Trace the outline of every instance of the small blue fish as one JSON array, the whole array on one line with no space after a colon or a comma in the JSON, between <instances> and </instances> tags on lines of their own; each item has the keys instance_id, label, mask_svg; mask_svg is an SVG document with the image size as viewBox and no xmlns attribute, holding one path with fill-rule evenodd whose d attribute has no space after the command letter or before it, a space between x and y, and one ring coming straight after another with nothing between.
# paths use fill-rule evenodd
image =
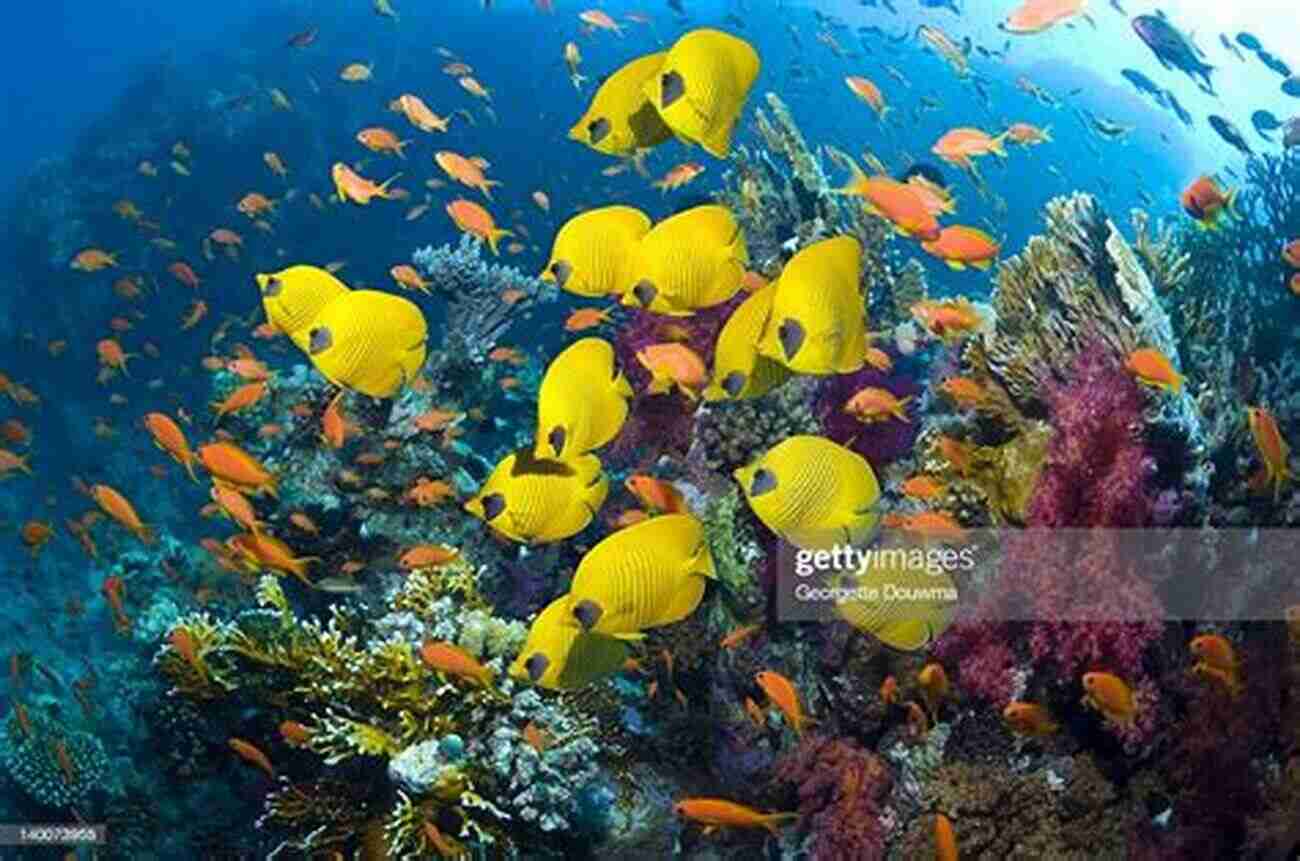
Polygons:
<instances>
[{"instance_id":1,"label":"small blue fish","mask_svg":"<svg viewBox=\"0 0 1300 861\"><path fill-rule=\"evenodd\" d=\"M1281 128L1283 124L1277 117L1267 110L1257 110L1252 115L1252 124L1258 133L1267 140L1272 141L1269 132L1275 131Z\"/></svg>"},{"instance_id":2,"label":"small blue fish","mask_svg":"<svg viewBox=\"0 0 1300 861\"><path fill-rule=\"evenodd\" d=\"M1243 154L1249 156L1254 156L1253 151L1237 127L1227 119L1218 115L1210 115L1209 120L1210 124L1214 130L1223 140Z\"/></svg>"},{"instance_id":3,"label":"small blue fish","mask_svg":"<svg viewBox=\"0 0 1300 861\"><path fill-rule=\"evenodd\" d=\"M1300 76L1294 76L1288 78L1282 83L1281 88L1282 92L1290 97L1300 98Z\"/></svg>"},{"instance_id":4,"label":"small blue fish","mask_svg":"<svg viewBox=\"0 0 1300 861\"><path fill-rule=\"evenodd\" d=\"M1292 74L1289 66L1280 59L1265 51L1259 51L1256 56L1266 67L1285 78L1289 78Z\"/></svg>"}]
</instances>

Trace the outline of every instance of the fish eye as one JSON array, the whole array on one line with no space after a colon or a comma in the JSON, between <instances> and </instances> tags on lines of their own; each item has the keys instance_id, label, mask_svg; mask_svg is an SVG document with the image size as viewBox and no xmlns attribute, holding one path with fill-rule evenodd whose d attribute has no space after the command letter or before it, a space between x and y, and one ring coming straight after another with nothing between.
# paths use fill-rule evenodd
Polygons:
<instances>
[{"instance_id":1,"label":"fish eye","mask_svg":"<svg viewBox=\"0 0 1300 861\"><path fill-rule=\"evenodd\" d=\"M263 294L266 296L277 296L282 292L283 284L279 277L271 276L265 283Z\"/></svg>"},{"instance_id":2,"label":"fish eye","mask_svg":"<svg viewBox=\"0 0 1300 861\"><path fill-rule=\"evenodd\" d=\"M597 144L608 136L612 130L611 122L604 118L600 118L589 123L587 129L591 144Z\"/></svg>"},{"instance_id":3,"label":"fish eye","mask_svg":"<svg viewBox=\"0 0 1300 861\"><path fill-rule=\"evenodd\" d=\"M760 468L754 473L750 488L750 496L757 496L774 491L777 487L777 480L775 475L772 471L765 468Z\"/></svg>"},{"instance_id":4,"label":"fish eye","mask_svg":"<svg viewBox=\"0 0 1300 861\"><path fill-rule=\"evenodd\" d=\"M636 299L643 307L648 308L655 298L658 292L656 286L647 280L642 280L635 285L632 289L632 293Z\"/></svg>"},{"instance_id":5,"label":"fish eye","mask_svg":"<svg viewBox=\"0 0 1300 861\"><path fill-rule=\"evenodd\" d=\"M560 457L563 452L566 440L566 434L565 429L561 426L557 426L550 431L547 437L548 442L551 446L555 457Z\"/></svg>"},{"instance_id":6,"label":"fish eye","mask_svg":"<svg viewBox=\"0 0 1300 861\"><path fill-rule=\"evenodd\" d=\"M661 92L661 103L665 109L680 99L684 94L684 81L679 73L674 71L662 74L660 80Z\"/></svg>"},{"instance_id":7,"label":"fish eye","mask_svg":"<svg viewBox=\"0 0 1300 861\"><path fill-rule=\"evenodd\" d=\"M796 319L786 319L778 329L778 337L787 360L794 358L802 346L805 336L804 328Z\"/></svg>"},{"instance_id":8,"label":"fish eye","mask_svg":"<svg viewBox=\"0 0 1300 861\"><path fill-rule=\"evenodd\" d=\"M315 327L309 333L309 339L308 350L309 354L314 355L329 349L332 345L332 335L330 331L327 327Z\"/></svg>"},{"instance_id":9,"label":"fish eye","mask_svg":"<svg viewBox=\"0 0 1300 861\"><path fill-rule=\"evenodd\" d=\"M558 286L563 288L572 274L573 270L572 265L565 261L556 260L551 266L549 271L554 277Z\"/></svg>"},{"instance_id":10,"label":"fish eye","mask_svg":"<svg viewBox=\"0 0 1300 861\"><path fill-rule=\"evenodd\" d=\"M544 675L550 663L549 659L543 654L539 652L532 655L526 660L525 665L529 678L533 683L537 683Z\"/></svg>"},{"instance_id":11,"label":"fish eye","mask_svg":"<svg viewBox=\"0 0 1300 861\"><path fill-rule=\"evenodd\" d=\"M721 384L722 389L732 398L736 398L744 388L746 383L746 375L740 371L733 371L725 376Z\"/></svg>"},{"instance_id":12,"label":"fish eye","mask_svg":"<svg viewBox=\"0 0 1300 861\"><path fill-rule=\"evenodd\" d=\"M490 522L496 518L504 511L506 506L503 496L499 493L493 493L482 498L482 503L485 519Z\"/></svg>"}]
</instances>

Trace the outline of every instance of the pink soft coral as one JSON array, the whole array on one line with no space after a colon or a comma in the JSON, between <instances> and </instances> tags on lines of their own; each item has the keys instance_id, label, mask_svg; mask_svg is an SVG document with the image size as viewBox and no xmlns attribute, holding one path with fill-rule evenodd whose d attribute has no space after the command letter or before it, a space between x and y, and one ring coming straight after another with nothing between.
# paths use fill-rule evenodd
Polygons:
<instances>
[{"instance_id":1,"label":"pink soft coral","mask_svg":"<svg viewBox=\"0 0 1300 861\"><path fill-rule=\"evenodd\" d=\"M1067 681L1088 670L1102 669L1119 675L1135 686L1144 682L1143 656L1162 631L1163 605L1133 554L1124 554L1122 530L1140 528L1150 523L1153 501L1145 486L1149 459L1141 439L1143 396L1110 351L1097 343L1080 354L1067 381L1049 383L1045 389L1055 433L1029 507L1028 529L1006 536L999 576L968 615L939 642L937 652L958 662L960 683L970 692L1001 706L1013 692L1014 646L1022 642L1029 667Z\"/></svg>"},{"instance_id":2,"label":"pink soft coral","mask_svg":"<svg viewBox=\"0 0 1300 861\"><path fill-rule=\"evenodd\" d=\"M810 858L814 861L871 861L883 858L885 830L880 818L881 802L893 784L890 772L881 759L849 740L810 735L804 738L798 747L777 762L775 774L779 782L796 785L802 828L812 834Z\"/></svg>"}]
</instances>

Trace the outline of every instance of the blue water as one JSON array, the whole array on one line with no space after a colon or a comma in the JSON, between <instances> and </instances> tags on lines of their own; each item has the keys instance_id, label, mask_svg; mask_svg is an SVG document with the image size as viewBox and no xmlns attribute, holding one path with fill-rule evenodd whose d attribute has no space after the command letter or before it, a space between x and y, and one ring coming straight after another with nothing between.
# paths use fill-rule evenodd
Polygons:
<instances>
[{"instance_id":1,"label":"blue water","mask_svg":"<svg viewBox=\"0 0 1300 861\"><path fill-rule=\"evenodd\" d=\"M1209 98L1178 72L1162 69L1110 4L1094 2L1094 20L1008 43L985 3L967 0L962 14L899 0L897 15L872 4L685 1L685 15L661 3L603 2L626 35L580 30L581 3L557 0L549 14L522 0L392 1L401 20L377 16L366 2L91 3L56 0L11 11L0 133L1 250L7 263L0 298L0 371L40 396L39 407L3 402L0 415L31 429L31 444L0 443L29 458L32 472L0 483L0 535L15 537L27 522L52 525L54 538L33 554L18 537L0 539L9 592L0 647L9 686L4 733L18 745L18 705L32 714L97 738L110 764L103 784L73 805L34 798L9 766L0 783L0 822L111 822L108 858L263 857L289 833L250 827L275 783L231 754L228 736L252 738L291 782L335 778L391 802L382 757L357 757L338 770L283 742L276 725L309 710L245 692L221 701L201 723L193 714L159 719L169 682L152 666L179 614L211 605L220 620L255 606L251 582L215 572L196 543L232 527L197 513L209 495L155 448L140 420L149 411L192 414L184 429L195 447L212 437L209 403L224 395L200 361L247 344L285 380L306 362L285 340L255 341L249 329L264 320L252 274L338 261L349 286L396 291L388 272L424 246L456 245L461 234L442 209L453 197L478 201L511 230L498 261L533 276L547 264L553 235L569 216L615 202L642 208L655 223L722 190L729 164L676 140L655 149L645 163L654 179L687 160L705 165L688 187L662 194L634 171L602 175L616 161L566 139L602 77L698 26L719 27L753 43L763 67L746 103L732 147L762 147L750 120L768 92L780 94L810 145L878 156L895 175L916 161L937 167L958 199L958 220L989 232L1009 257L1043 229L1043 205L1062 193L1090 191L1127 236L1132 208L1185 225L1178 195L1193 177L1216 173L1227 187L1245 183L1245 159L1213 136L1207 115L1227 115L1258 152L1282 156L1281 131L1268 140L1251 128L1250 113L1264 107L1285 121L1296 104L1275 92L1279 77L1227 56L1212 33L1201 34L1225 97ZM667 849L706 858L697 828L687 841L669 806L681 794L735 797L748 787L716 781L717 769L642 778L645 792L620 809L610 801L618 762L583 787L560 836L512 819L524 857L659 857ZM560 328L571 311L595 303L563 295L502 340L530 357L520 392L503 391L500 366L451 389L482 414L465 439L483 465L532 436L537 374L567 341ZM332 538L321 545L330 565L361 557L390 577L398 550L423 536L417 524L363 529L370 507L326 511L301 498L258 507L282 535L288 510L310 510ZM944 131L967 124L995 132L1017 121L1051 129L1053 142L978 160L989 195L929 151ZM607 530L605 520L554 554L494 541L478 525L439 521L428 540L471 535L486 559L522 582L568 571ZM91 561L65 523L94 508L81 483L116 486L164 540L145 549L110 522L93 527L99 556ZM609 714L634 716L620 737L657 739L642 763L654 772L681 723L658 704L673 697L670 670L652 706L639 685L611 686ZM410 199L360 206L308 203L331 196L330 165L341 160L378 182L399 172ZM1272 306L1269 341L1241 345L1237 359L1258 369L1291 356L1297 313L1282 285L1257 288ZM990 275L949 269L901 238L890 244L890 262L920 259L934 296L990 300ZM308 471L316 430L261 443L259 424L288 422L288 400L279 414L222 426L290 471ZM982 95L914 37L923 22L998 55L969 54ZM460 186L425 187L443 176L431 156L442 149L485 158L493 200ZM711 684L696 663L683 683L693 719L732 726L743 695L709 701ZM793 625L745 658L757 671L779 659L812 666L816 637ZM1176 94L1196 119L1189 130L1118 76L1130 64ZM448 134L422 134L386 106L402 92L415 93L452 122ZM631 810L674 836L647 851L631 842L601 845ZM1241 422L1212 458L1241 482L1258 457ZM845 75L867 75L884 90L894 114L883 124L843 86ZM132 355L128 376L97 383L96 341L112 336ZM385 126L411 142L404 160L363 150L354 137L365 126ZM1287 501L1244 503L1232 525L1290 525ZM760 839L724 842L732 857L793 857L799 842ZM135 634L117 634L102 584L123 577ZM922 810L898 811L888 843L899 858L914 848ZM90 246L119 254L119 268L93 273L71 271L71 256ZM447 72L439 46L470 66L492 100L475 99ZM1094 726L1059 750L1064 759L1085 751L1123 763ZM234 207L250 191L279 200L264 232ZM239 257L203 256L204 237L223 227L243 235ZM304 368L290 397L320 413L325 382ZM610 484L618 494L624 471L685 468L681 457L627 458ZM1104 140L1086 130L1079 109L1133 129L1120 140ZM728 633L718 614L675 642L679 651ZM337 595L291 591L300 617L324 614ZM580 47L586 86L575 92L561 54L570 39ZM436 453L415 457L382 492L399 496ZM174 769L176 749L193 723L197 776ZM385 439L372 420L368 439L329 464L333 474ZM204 281L197 294L166 272L174 260L190 263ZM445 300L405 294L422 305L435 332L446 324ZM122 275L141 277L145 296L128 303L111 289ZM1244 857L1236 824L1221 826L1220 857ZM344 83L338 70L350 62L374 63L373 81ZM1063 103L1049 108L1015 87L1025 75ZM128 198L158 230L132 225L111 208ZM338 848L350 858L371 846L355 822ZM188 332L178 328L197 297L207 303L207 319ZM1256 754L1274 765L1283 759L1280 736L1261 741ZM1292 402L1272 404L1286 436L1297 428ZM283 157L289 177L274 177L262 162L267 150ZM318 26L318 39L305 49L286 46L289 37ZM770 757L755 754L730 774L761 773ZM789 794L746 797L764 810L790 801ZM294 110L274 109L269 89L282 90ZM1152 654L1170 679L1186 668ZM905 724L899 709L873 743ZM850 175L822 159L833 186ZM1300 177L1278 196L1300 201ZM535 190L549 196L549 213L532 201ZM1123 44L1123 60L1106 55L1106 44ZM650 25L627 21L629 11L649 15ZM1191 630L1170 633L1176 652Z\"/></svg>"}]
</instances>

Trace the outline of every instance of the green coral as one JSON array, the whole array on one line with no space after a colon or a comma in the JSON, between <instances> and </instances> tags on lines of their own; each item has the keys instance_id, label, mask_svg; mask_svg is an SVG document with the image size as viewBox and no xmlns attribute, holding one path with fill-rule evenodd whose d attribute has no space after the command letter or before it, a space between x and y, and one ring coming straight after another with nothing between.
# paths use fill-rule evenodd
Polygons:
<instances>
[{"instance_id":1,"label":"green coral","mask_svg":"<svg viewBox=\"0 0 1300 861\"><path fill-rule=\"evenodd\" d=\"M763 597L752 568L763 553L747 520L748 507L738 488L733 486L729 491L711 498L701 515L706 539L713 557L718 580L727 589L728 602L737 606L739 618L749 618L756 607L761 605Z\"/></svg>"}]
</instances>

